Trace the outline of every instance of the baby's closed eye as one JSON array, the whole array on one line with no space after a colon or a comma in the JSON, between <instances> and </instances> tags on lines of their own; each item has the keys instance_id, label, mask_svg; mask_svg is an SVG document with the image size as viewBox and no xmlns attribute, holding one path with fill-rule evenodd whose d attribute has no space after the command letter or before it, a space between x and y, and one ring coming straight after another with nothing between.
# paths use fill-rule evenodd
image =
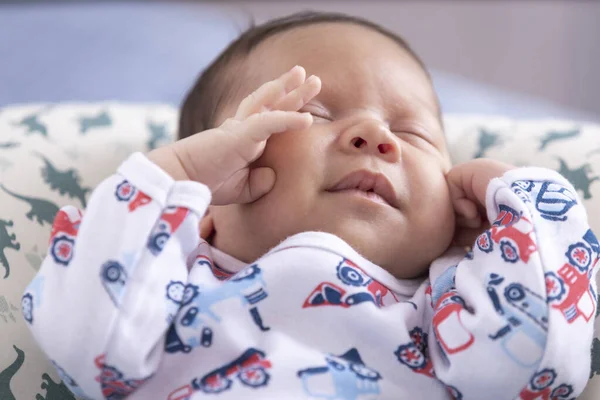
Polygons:
<instances>
[{"instance_id":1,"label":"baby's closed eye","mask_svg":"<svg viewBox=\"0 0 600 400\"><path fill-rule=\"evenodd\" d=\"M311 104L307 104L306 106L302 108L299 112L306 112L310 113L313 117L314 123L321 123L332 122L333 118L330 112L323 107Z\"/></svg>"}]
</instances>

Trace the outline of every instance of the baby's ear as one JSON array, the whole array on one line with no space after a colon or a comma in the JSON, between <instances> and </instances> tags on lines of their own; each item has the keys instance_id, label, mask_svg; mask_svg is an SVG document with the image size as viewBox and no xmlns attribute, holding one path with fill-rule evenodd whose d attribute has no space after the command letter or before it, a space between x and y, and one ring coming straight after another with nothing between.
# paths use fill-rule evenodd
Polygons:
<instances>
[{"instance_id":1,"label":"baby's ear","mask_svg":"<svg viewBox=\"0 0 600 400\"><path fill-rule=\"evenodd\" d=\"M200 237L205 240L210 242L209 237L210 239L214 232L214 224L212 216L211 216L209 210L201 220L199 225L200 231Z\"/></svg>"}]
</instances>

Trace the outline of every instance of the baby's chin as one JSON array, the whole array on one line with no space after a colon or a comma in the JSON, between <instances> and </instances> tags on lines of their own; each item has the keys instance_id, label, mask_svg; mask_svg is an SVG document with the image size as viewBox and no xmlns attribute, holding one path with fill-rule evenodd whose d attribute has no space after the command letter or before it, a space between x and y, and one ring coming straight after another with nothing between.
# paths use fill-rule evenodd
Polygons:
<instances>
[{"instance_id":1,"label":"baby's chin","mask_svg":"<svg viewBox=\"0 0 600 400\"><path fill-rule=\"evenodd\" d=\"M355 224L350 222L344 226L331 227L322 230L335 235L341 238L364 257L375 264L381 267L399 279L410 279L426 277L428 269L432 261L439 257L447 248L449 244L442 238L433 241L440 244L432 248L432 241L429 241L423 246L411 239L410 230L406 230L396 226L379 227L375 226L365 226L361 223Z\"/></svg>"}]
</instances>

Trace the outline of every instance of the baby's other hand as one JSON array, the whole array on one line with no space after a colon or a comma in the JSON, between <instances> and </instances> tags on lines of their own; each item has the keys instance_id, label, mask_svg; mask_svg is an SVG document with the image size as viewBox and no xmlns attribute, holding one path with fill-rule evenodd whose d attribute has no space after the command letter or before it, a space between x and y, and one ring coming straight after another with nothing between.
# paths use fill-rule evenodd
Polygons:
<instances>
[{"instance_id":1,"label":"baby's other hand","mask_svg":"<svg viewBox=\"0 0 600 400\"><path fill-rule=\"evenodd\" d=\"M306 130L313 124L312 116L308 113L297 112L321 91L321 80L315 76L307 77L304 68L296 66L275 80L265 83L241 102L234 117L225 120L221 126L191 136L151 152L148 157L176 179L199 181L208 186L212 193L212 204L219 205L253 202L268 193L275 184L276 177L273 169L267 167L249 168L250 164L262 155L268 139L274 134Z\"/></svg>"},{"instance_id":2,"label":"baby's other hand","mask_svg":"<svg viewBox=\"0 0 600 400\"><path fill-rule=\"evenodd\" d=\"M453 244L459 246L471 246L479 234L489 227L485 205L487 186L493 178L500 177L507 171L516 167L495 160L487 159L475 159L455 166L449 171L446 177L450 191L451 200L456 214L456 229Z\"/></svg>"}]
</instances>

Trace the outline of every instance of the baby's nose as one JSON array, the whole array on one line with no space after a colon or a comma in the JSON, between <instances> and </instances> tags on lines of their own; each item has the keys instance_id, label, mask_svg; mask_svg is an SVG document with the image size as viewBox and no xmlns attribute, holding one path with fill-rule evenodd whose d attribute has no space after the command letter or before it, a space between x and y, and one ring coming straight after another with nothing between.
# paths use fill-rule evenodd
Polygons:
<instances>
[{"instance_id":1,"label":"baby's nose","mask_svg":"<svg viewBox=\"0 0 600 400\"><path fill-rule=\"evenodd\" d=\"M396 140L385 124L377 120L369 119L353 125L346 129L340 136L341 145L344 150L352 154L361 153L368 154L380 157L386 161L391 162L398 162L400 155L400 149Z\"/></svg>"}]
</instances>

